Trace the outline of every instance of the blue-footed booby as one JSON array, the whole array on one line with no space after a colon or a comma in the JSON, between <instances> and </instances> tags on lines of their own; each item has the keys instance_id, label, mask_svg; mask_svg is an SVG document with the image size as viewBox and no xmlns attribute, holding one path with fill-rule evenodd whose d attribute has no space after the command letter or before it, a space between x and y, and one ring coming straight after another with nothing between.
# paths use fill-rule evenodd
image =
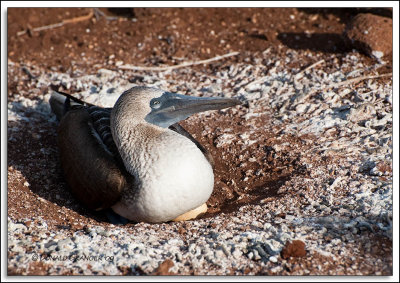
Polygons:
<instances>
[{"instance_id":1,"label":"blue-footed booby","mask_svg":"<svg viewBox=\"0 0 400 283\"><path fill-rule=\"evenodd\" d=\"M132 221L153 223L188 220L207 210L206 202L211 195L214 186L213 161L211 156L178 122L198 112L221 109L241 104L239 100L230 98L204 97L195 97L173 93L150 87L134 87L121 94L113 108L102 108L79 100L70 95L54 92L50 99L50 105L60 121L58 129L58 140L61 164L67 181L74 195L88 207L97 210L110 208L119 215Z\"/></svg>"}]
</instances>

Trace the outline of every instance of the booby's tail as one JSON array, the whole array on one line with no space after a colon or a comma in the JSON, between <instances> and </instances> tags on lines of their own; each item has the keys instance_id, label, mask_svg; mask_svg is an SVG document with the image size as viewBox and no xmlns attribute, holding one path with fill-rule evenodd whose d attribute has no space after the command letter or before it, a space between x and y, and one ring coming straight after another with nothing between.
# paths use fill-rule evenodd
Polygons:
<instances>
[{"instance_id":1,"label":"booby's tail","mask_svg":"<svg viewBox=\"0 0 400 283\"><path fill-rule=\"evenodd\" d=\"M63 116L71 109L75 106L93 106L92 104L88 103L85 102L66 93L57 91L53 91L49 100L49 103L53 112L54 112L58 120L60 121Z\"/></svg>"}]
</instances>

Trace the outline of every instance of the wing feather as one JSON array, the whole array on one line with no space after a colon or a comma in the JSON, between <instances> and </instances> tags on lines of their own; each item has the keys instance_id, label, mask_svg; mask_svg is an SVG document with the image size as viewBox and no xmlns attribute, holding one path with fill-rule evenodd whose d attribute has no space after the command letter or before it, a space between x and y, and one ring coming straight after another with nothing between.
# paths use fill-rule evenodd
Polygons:
<instances>
[{"instance_id":1,"label":"wing feather","mask_svg":"<svg viewBox=\"0 0 400 283\"><path fill-rule=\"evenodd\" d=\"M122 191L130 181L131 176L127 174L125 169L117 160L115 156L117 152L103 143L100 136L95 128L90 115L86 107L82 107L68 111L61 120L58 130L58 142L62 167L70 188L74 195L89 208L97 210L108 208L115 204L119 199Z\"/></svg>"}]
</instances>

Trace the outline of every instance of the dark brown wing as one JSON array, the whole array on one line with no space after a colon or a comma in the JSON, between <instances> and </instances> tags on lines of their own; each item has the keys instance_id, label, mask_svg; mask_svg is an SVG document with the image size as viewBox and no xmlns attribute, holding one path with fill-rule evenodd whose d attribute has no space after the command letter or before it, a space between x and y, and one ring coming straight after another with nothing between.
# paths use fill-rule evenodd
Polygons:
<instances>
[{"instance_id":1,"label":"dark brown wing","mask_svg":"<svg viewBox=\"0 0 400 283\"><path fill-rule=\"evenodd\" d=\"M70 188L77 199L92 209L98 210L108 208L117 202L120 197L120 193L129 181L129 177L120 161L114 156L113 141L111 147L107 146L102 140L102 132L105 139L110 142L102 123L97 122L97 129L103 127L103 131L98 133L95 128L96 121L93 121L89 112L89 108L83 106L81 107L75 107L67 112L61 120L58 131L58 142L62 167ZM108 131L109 129L109 121L108 119ZM107 121L103 121L106 126Z\"/></svg>"}]
</instances>

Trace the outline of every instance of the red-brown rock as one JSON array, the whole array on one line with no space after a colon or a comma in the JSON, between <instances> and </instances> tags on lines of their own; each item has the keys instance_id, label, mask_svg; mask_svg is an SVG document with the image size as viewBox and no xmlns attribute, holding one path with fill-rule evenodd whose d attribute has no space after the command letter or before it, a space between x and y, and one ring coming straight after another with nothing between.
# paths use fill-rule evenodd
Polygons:
<instances>
[{"instance_id":1,"label":"red-brown rock","mask_svg":"<svg viewBox=\"0 0 400 283\"><path fill-rule=\"evenodd\" d=\"M175 273L168 271L174 266L174 262L172 260L168 259L167 259L163 261L154 272L152 275L162 276L167 275L176 275Z\"/></svg>"},{"instance_id":2,"label":"red-brown rock","mask_svg":"<svg viewBox=\"0 0 400 283\"><path fill-rule=\"evenodd\" d=\"M303 241L299 240L294 240L291 242L287 242L281 252L281 257L285 259L287 259L290 257L302 257L306 255L305 244Z\"/></svg>"},{"instance_id":3,"label":"red-brown rock","mask_svg":"<svg viewBox=\"0 0 400 283\"><path fill-rule=\"evenodd\" d=\"M359 14L353 18L351 22L346 26L345 35L349 40L353 46L355 48L363 52L372 57L379 59L392 53L392 19L367 13L365 14Z\"/></svg>"}]
</instances>

